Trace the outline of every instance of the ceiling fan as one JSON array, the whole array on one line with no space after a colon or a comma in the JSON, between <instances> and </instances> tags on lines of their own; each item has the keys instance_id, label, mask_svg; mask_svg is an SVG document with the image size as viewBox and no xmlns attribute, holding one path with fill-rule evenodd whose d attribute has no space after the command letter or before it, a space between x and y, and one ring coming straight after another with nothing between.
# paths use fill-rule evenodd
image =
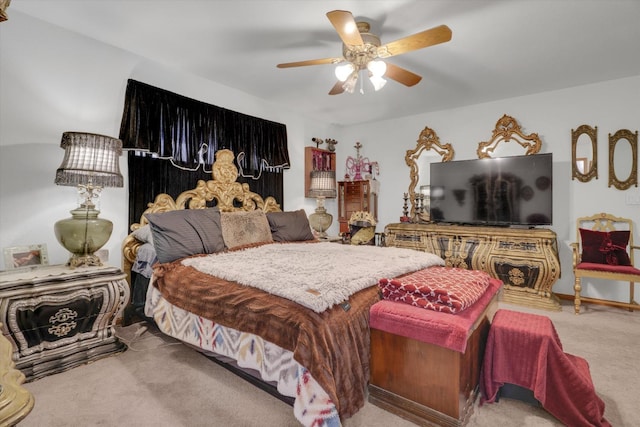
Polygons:
<instances>
[{"instance_id":1,"label":"ceiling fan","mask_svg":"<svg viewBox=\"0 0 640 427\"><path fill-rule=\"evenodd\" d=\"M339 80L330 91L330 96L346 92L353 93L360 71L367 70L370 79L376 91L382 88L386 82L384 76L407 86L412 86L418 83L422 77L414 73L396 65L381 60L383 59L446 42L451 40L452 34L451 29L444 24L382 45L378 36L370 33L370 25L366 22L356 22L351 12L340 10L335 10L327 13L327 17L336 30L343 43L343 56L278 64L277 68L285 68L314 65L331 64L339 64L336 68L336 76Z\"/></svg>"}]
</instances>

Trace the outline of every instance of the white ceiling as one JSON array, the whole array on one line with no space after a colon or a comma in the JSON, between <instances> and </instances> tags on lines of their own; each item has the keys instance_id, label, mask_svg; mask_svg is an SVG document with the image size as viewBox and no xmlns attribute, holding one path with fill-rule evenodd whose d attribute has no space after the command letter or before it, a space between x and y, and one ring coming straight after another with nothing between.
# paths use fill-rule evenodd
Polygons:
<instances>
[{"instance_id":1,"label":"white ceiling","mask_svg":"<svg viewBox=\"0 0 640 427\"><path fill-rule=\"evenodd\" d=\"M423 113L619 78L640 75L640 0L453 0L332 1L298 0L14 0L6 12L18 11L151 59L295 110L323 122L346 125ZM277 63L341 56L341 42L325 14L333 9L350 10L357 19L370 22L372 31L386 43L444 23L451 28L453 36L450 42L393 57L390 61L424 77L418 85L408 88L392 80L377 93L366 81L363 95L357 92L331 96L327 94L336 81L331 64L278 70Z\"/></svg>"}]
</instances>

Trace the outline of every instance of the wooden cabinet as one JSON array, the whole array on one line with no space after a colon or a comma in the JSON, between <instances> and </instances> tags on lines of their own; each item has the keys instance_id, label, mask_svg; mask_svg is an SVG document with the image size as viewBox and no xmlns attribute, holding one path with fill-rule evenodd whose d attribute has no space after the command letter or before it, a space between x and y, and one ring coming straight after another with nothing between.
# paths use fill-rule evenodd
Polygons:
<instances>
[{"instance_id":1,"label":"wooden cabinet","mask_svg":"<svg viewBox=\"0 0 640 427\"><path fill-rule=\"evenodd\" d=\"M115 324L129 300L130 291L123 272L116 267L83 267L72 269L64 265L40 267L32 270L17 270L0 273L0 320L3 334L13 345L13 359L28 381L65 370L125 350L126 346L115 335Z\"/></svg>"},{"instance_id":2,"label":"wooden cabinet","mask_svg":"<svg viewBox=\"0 0 640 427\"><path fill-rule=\"evenodd\" d=\"M377 221L377 193L372 192L372 186L370 180L362 180L358 181L342 181L338 182L338 220L340 224L340 233L349 232L349 227L348 222L353 212L359 211L363 211L371 213Z\"/></svg>"},{"instance_id":3,"label":"wooden cabinet","mask_svg":"<svg viewBox=\"0 0 640 427\"><path fill-rule=\"evenodd\" d=\"M335 177L336 165L336 156L334 152L313 147L305 147L305 197L311 197L309 193L311 182L311 171L333 171Z\"/></svg>"},{"instance_id":4,"label":"wooden cabinet","mask_svg":"<svg viewBox=\"0 0 640 427\"><path fill-rule=\"evenodd\" d=\"M558 254L556 234L552 230L541 228L518 228L429 224L398 223L387 225L385 229L385 241L387 246L404 247L433 253L443 258L448 266L486 271L490 275L503 281L504 287L502 299L506 302L525 305L552 310L560 310L559 299L552 293L552 287L560 276L561 269Z\"/></svg>"}]
</instances>

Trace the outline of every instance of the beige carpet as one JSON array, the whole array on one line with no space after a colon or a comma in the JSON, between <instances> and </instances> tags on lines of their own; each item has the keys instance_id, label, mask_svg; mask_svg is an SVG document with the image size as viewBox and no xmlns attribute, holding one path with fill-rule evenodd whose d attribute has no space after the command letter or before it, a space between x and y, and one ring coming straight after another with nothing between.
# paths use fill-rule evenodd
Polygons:
<instances>
[{"instance_id":1,"label":"beige carpet","mask_svg":"<svg viewBox=\"0 0 640 427\"><path fill-rule=\"evenodd\" d=\"M36 399L35 408L20 426L202 426L297 426L291 407L234 375L195 351L161 334L152 327L138 337L134 335L141 324L118 329L122 339L130 345L126 352L26 384ZM564 304L562 312L552 312L502 304L501 308L530 312L549 316L554 323L566 352L581 356L589 362L596 390L606 405L605 417L615 426L640 426L638 410L640 383L638 378L640 351L640 312L633 313L620 309L591 306L580 316L574 316L572 306ZM554 426L562 425L542 409L514 400L504 398L494 404L476 405L468 426ZM344 422L344 427L413 426L408 422L367 403L359 413Z\"/></svg>"}]
</instances>

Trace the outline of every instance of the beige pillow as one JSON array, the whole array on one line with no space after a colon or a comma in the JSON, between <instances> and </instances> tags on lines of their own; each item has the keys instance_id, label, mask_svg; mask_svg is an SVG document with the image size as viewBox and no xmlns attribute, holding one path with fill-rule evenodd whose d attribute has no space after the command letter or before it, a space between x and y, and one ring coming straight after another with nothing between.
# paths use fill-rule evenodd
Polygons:
<instances>
[{"instance_id":1,"label":"beige pillow","mask_svg":"<svg viewBox=\"0 0 640 427\"><path fill-rule=\"evenodd\" d=\"M251 211L221 212L221 222L222 234L226 247L230 249L253 244L262 243L272 243L273 241L268 220L264 211L260 210L254 210Z\"/></svg>"}]
</instances>

